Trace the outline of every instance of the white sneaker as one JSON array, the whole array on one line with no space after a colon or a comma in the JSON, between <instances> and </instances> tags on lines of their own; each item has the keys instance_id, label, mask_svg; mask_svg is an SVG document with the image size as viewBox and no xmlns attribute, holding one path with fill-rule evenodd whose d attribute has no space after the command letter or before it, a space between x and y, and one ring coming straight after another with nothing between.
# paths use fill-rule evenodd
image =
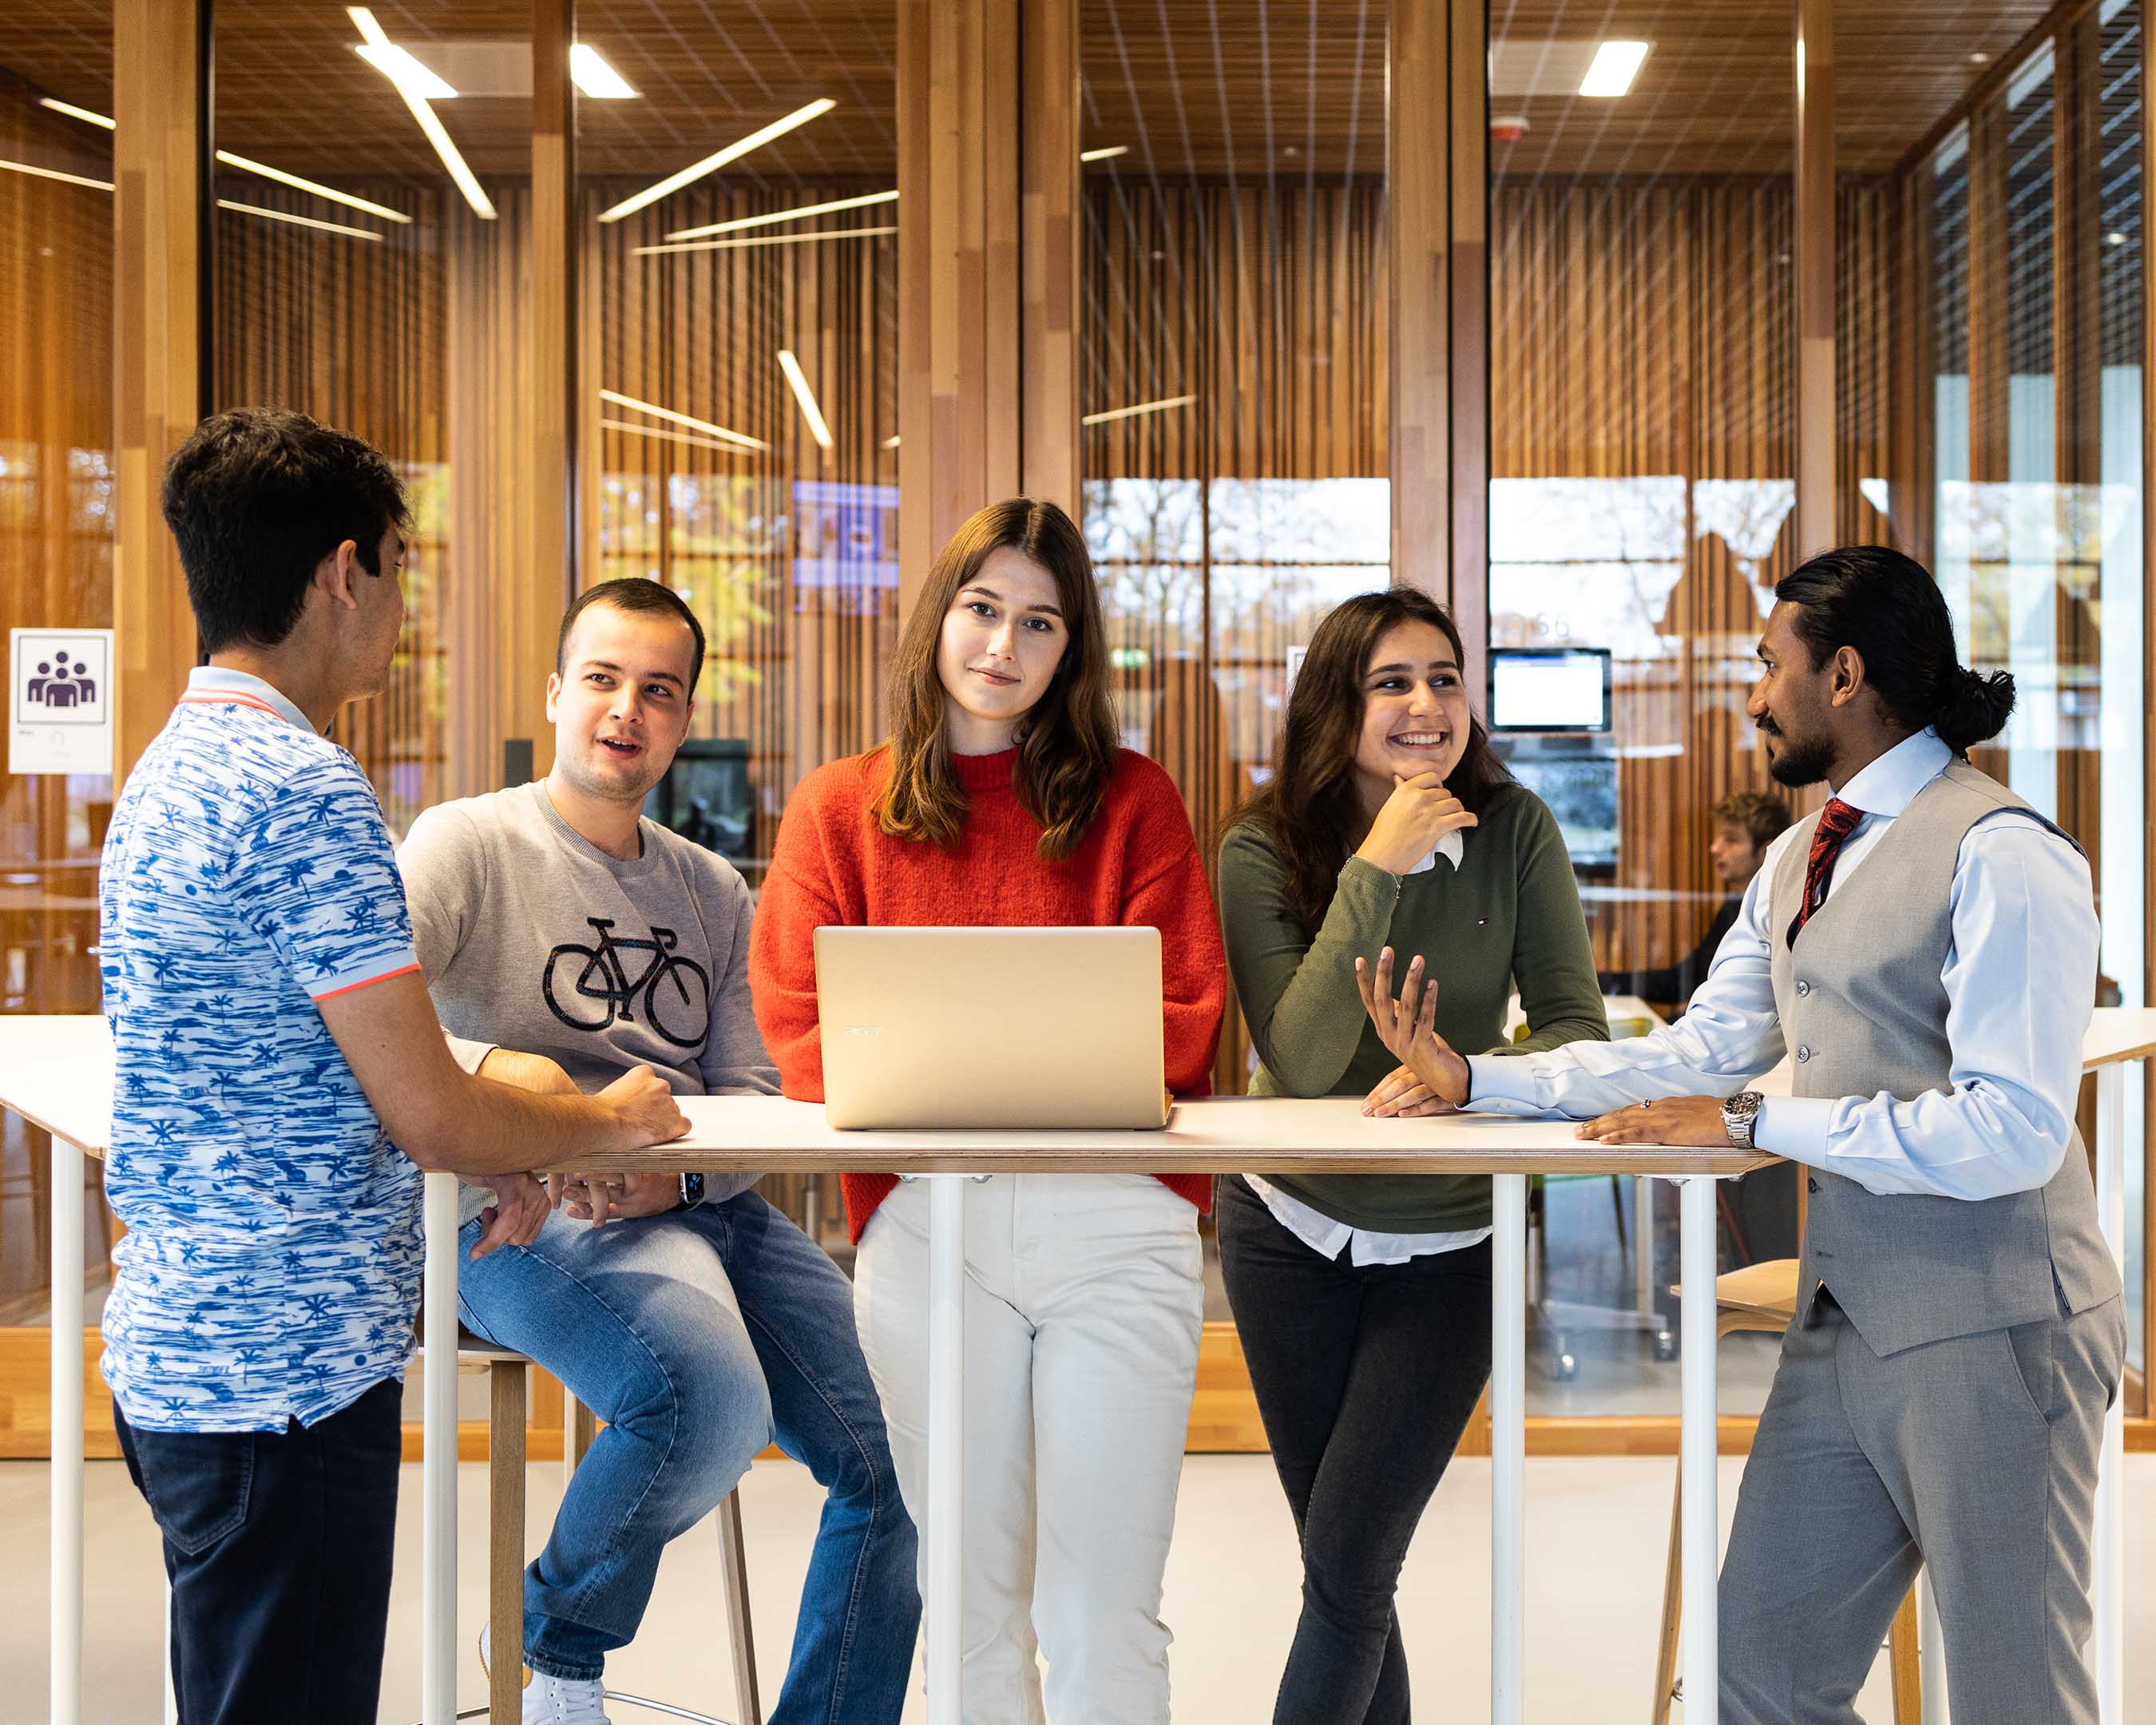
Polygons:
<instances>
[{"instance_id":1,"label":"white sneaker","mask_svg":"<svg viewBox=\"0 0 2156 1725\"><path fill-rule=\"evenodd\" d=\"M523 1692L523 1725L612 1725L603 1707L603 1685L598 1680L572 1680L534 1672Z\"/></svg>"}]
</instances>

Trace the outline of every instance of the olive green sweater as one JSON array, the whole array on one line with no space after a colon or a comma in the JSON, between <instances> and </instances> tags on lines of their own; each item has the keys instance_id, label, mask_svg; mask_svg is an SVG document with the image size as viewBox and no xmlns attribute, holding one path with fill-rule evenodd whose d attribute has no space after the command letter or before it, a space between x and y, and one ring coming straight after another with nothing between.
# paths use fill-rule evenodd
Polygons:
<instances>
[{"instance_id":1,"label":"olive green sweater","mask_svg":"<svg viewBox=\"0 0 2156 1725\"><path fill-rule=\"evenodd\" d=\"M1353 968L1358 954L1375 966L1382 947L1394 947L1397 976L1418 953L1440 983L1435 1027L1460 1053L1522 1054L1608 1036L1607 1020L1569 860L1555 818L1532 793L1514 785L1498 792L1476 827L1464 830L1461 867L1440 856L1429 871L1396 877L1351 855L1314 941L1287 906L1286 865L1263 829L1245 821L1228 832L1219 855L1219 888L1230 973L1260 1062L1250 1090L1258 1095L1363 1095L1397 1066L1361 1005ZM1341 1175L1272 1178L1273 1183L1328 1217L1358 1228L1392 1233L1455 1231L1490 1225L1492 1208L1487 1177ZM1515 978L1532 1034L1518 1045L1501 1044L1507 1002Z\"/></svg>"}]
</instances>

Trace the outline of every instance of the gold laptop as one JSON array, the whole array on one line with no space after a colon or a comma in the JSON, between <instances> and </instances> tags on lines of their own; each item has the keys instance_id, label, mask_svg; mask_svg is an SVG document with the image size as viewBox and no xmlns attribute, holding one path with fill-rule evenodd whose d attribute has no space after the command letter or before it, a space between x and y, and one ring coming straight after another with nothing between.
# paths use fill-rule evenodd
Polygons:
<instances>
[{"instance_id":1,"label":"gold laptop","mask_svg":"<svg viewBox=\"0 0 2156 1725\"><path fill-rule=\"evenodd\" d=\"M828 1122L839 1128L1024 1129L1121 1128L1158 1130L1167 1124L1159 932L1150 927L824 927L814 933Z\"/></svg>"}]
</instances>

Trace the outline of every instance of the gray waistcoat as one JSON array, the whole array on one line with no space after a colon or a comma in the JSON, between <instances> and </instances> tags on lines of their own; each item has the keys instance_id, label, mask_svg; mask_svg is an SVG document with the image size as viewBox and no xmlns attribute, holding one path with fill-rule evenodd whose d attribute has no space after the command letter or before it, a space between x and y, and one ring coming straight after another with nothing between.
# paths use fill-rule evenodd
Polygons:
<instances>
[{"instance_id":1,"label":"gray waistcoat","mask_svg":"<svg viewBox=\"0 0 2156 1725\"><path fill-rule=\"evenodd\" d=\"M1798 1096L1833 1098L1890 1093L1901 1101L1951 1088L1947 997L1941 973L1952 942L1950 889L1963 837L1979 819L2001 808L2029 809L2005 788L1958 758L1922 789L1806 925L1792 950L1784 937L1801 896L1815 816L1801 823L1772 880L1772 983ZM1797 1322L1805 1322L1817 1288L1825 1286L1872 1348L1882 1355L1943 1338L2028 1322L2099 1305L2121 1293L2120 1278L2101 1234L2086 1153L2076 1133L2056 1174L2044 1188L1975 1202L1936 1196L1873 1194L1851 1179L1807 1167L1811 1183ZM2083 1011L2078 1001L2030 1002L2031 1011Z\"/></svg>"}]
</instances>

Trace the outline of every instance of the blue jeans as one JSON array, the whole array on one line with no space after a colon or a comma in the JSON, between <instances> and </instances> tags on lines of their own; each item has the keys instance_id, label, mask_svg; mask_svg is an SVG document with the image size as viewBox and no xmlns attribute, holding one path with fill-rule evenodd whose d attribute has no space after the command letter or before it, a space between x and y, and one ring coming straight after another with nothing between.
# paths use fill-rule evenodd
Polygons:
<instances>
[{"instance_id":1,"label":"blue jeans","mask_svg":"<svg viewBox=\"0 0 2156 1725\"><path fill-rule=\"evenodd\" d=\"M647 1606L664 1545L708 1516L773 1435L829 1492L805 1581L790 1666L769 1725L865 1725L900 1718L920 1615L914 1529L900 1496L879 1403L856 1337L850 1284L826 1253L752 1191L720 1204L594 1227L555 1213L532 1245L470 1260L477 1220L461 1234L460 1312L468 1327L549 1369L607 1425L572 1480L546 1549L526 1572L524 1659L534 1670L567 1678L599 1678L606 1653L631 1640Z\"/></svg>"}]
</instances>

